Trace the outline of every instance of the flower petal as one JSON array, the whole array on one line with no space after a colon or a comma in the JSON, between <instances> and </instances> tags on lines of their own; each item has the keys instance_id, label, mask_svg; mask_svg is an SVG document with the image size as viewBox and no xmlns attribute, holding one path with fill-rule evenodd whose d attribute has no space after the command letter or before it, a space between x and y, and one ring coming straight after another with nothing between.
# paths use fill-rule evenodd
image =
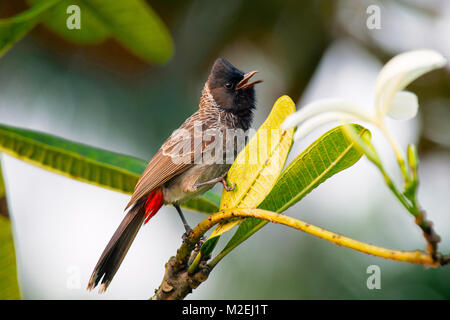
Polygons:
<instances>
[{"instance_id":1,"label":"flower petal","mask_svg":"<svg viewBox=\"0 0 450 320\"><path fill-rule=\"evenodd\" d=\"M408 85L413 81L424 74L435 69L443 67L447 62L444 56L437 52L432 50L416 50L403 53L398 55L393 58L383 67L378 76L375 89L377 110L379 118L383 116L388 112L389 106L396 92L403 90Z\"/></svg>"},{"instance_id":2,"label":"flower petal","mask_svg":"<svg viewBox=\"0 0 450 320\"><path fill-rule=\"evenodd\" d=\"M418 104L418 100L417 96L413 93L408 91L401 91L396 93L392 101L388 110L387 115L394 119L399 120L408 120L416 116L418 109L419 105Z\"/></svg>"},{"instance_id":3,"label":"flower petal","mask_svg":"<svg viewBox=\"0 0 450 320\"><path fill-rule=\"evenodd\" d=\"M370 121L371 115L367 114L360 106L351 102L347 100L336 98L331 98L327 99L323 99L315 101L306 105L292 115L288 116L282 125L282 129L287 129L298 125L310 118L317 116L318 114L331 112L336 113L347 114L347 116L353 116L354 118L358 118L364 121Z\"/></svg>"},{"instance_id":4,"label":"flower petal","mask_svg":"<svg viewBox=\"0 0 450 320\"><path fill-rule=\"evenodd\" d=\"M298 140L303 138L317 128L327 123L335 121L348 121L357 120L357 117L346 113L336 112L328 112L316 116L310 119L300 126L297 129L294 136L294 140Z\"/></svg>"}]
</instances>

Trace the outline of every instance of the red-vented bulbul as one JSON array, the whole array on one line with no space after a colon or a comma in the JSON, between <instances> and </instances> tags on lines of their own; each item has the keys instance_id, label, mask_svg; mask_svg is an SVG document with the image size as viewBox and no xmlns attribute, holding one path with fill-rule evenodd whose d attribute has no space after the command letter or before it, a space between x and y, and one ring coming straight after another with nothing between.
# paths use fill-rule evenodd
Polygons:
<instances>
[{"instance_id":1,"label":"red-vented bulbul","mask_svg":"<svg viewBox=\"0 0 450 320\"><path fill-rule=\"evenodd\" d=\"M88 289L92 290L101 282L100 292L105 291L113 278L142 224L147 222L165 204L173 204L182 220L187 233L191 231L180 209L180 204L205 192L218 182L222 182L227 191L232 189L226 184L225 177L228 170L242 145L238 145L236 136L248 130L252 122L255 99L254 85L262 80L248 81L258 71L253 71L245 74L223 58L216 60L206 83L203 88L198 111L190 117L167 139L153 158L138 181L131 199L125 209L130 209L104 250L93 272L88 284Z\"/></svg>"}]
</instances>

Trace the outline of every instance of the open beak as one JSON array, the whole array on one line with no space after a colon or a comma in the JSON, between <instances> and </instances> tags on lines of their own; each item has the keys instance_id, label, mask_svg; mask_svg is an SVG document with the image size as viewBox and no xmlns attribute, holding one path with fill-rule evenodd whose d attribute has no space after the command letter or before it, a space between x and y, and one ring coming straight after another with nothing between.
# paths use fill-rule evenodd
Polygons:
<instances>
[{"instance_id":1,"label":"open beak","mask_svg":"<svg viewBox=\"0 0 450 320\"><path fill-rule=\"evenodd\" d=\"M236 89L238 90L251 88L257 83L263 82L263 80L258 80L248 83L249 79L254 75L260 71L252 71L250 72L245 74L242 80L237 84Z\"/></svg>"}]
</instances>

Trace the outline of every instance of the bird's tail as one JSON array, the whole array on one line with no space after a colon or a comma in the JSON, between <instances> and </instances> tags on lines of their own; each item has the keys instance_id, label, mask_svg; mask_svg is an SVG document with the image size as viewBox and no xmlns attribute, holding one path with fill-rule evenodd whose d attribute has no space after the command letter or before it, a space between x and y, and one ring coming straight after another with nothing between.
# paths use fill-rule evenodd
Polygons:
<instances>
[{"instance_id":1,"label":"bird's tail","mask_svg":"<svg viewBox=\"0 0 450 320\"><path fill-rule=\"evenodd\" d=\"M129 248L142 224L147 222L161 207L163 203L162 189L156 189L150 193L145 203L142 201L138 202L130 209L112 237L102 254L92 274L87 287L88 290L93 290L101 280L100 294L106 290L122 262Z\"/></svg>"}]
</instances>

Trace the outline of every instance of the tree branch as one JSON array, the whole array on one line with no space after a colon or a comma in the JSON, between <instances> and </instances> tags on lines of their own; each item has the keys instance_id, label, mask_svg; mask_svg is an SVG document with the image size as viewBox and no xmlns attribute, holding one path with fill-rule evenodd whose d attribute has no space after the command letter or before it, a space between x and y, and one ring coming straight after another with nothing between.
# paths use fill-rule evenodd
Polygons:
<instances>
[{"instance_id":1,"label":"tree branch","mask_svg":"<svg viewBox=\"0 0 450 320\"><path fill-rule=\"evenodd\" d=\"M196 256L198 251L195 250L196 244L207 231L220 222L228 220L236 217L249 218L249 217L261 219L274 223L282 224L313 235L338 245L342 246L375 256L396 261L412 263L422 265L429 267L436 267L450 264L450 256L438 255L437 259L430 254L422 251L403 251L388 249L358 241L335 233L291 217L260 209L231 209L229 210L221 211L208 217L195 227L178 250L176 256L170 258L165 267L166 271L162 282L152 298L154 300L163 300L182 299L194 289L198 287L202 282L206 281L211 271L216 265L207 265L206 261L209 257L204 257L200 263L198 268L191 273L188 272L188 262L191 256Z\"/></svg>"}]
</instances>

